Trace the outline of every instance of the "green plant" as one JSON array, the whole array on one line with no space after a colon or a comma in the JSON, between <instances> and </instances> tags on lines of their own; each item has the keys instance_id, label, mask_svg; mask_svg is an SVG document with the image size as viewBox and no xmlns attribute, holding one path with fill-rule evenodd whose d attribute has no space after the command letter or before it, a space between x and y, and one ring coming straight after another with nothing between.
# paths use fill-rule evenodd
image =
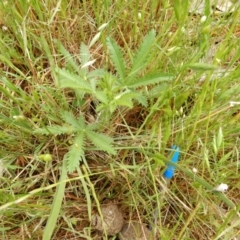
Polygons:
<instances>
[{"instance_id":1,"label":"green plant","mask_svg":"<svg viewBox=\"0 0 240 240\"><path fill-rule=\"evenodd\" d=\"M2 170L0 199L1 223L0 239L62 239L99 239L90 219L97 209L100 214L101 206L112 200L120 205L126 220L148 223L152 227L157 239L191 239L235 239L239 234L239 121L240 90L239 85L240 70L239 65L239 4L228 10L227 4L223 7L215 1L137 1L96 1L21 0L17 1L0 1L0 49L0 157ZM176 168L176 174L164 196L159 196L159 190L162 186L161 174L169 159L168 148L174 143L181 147L181 158ZM155 228L152 224L153 211L158 206L160 219ZM230 186L226 192L211 191L221 186ZM174 81L170 81L171 75L163 74L160 82L161 73L175 73ZM83 140L78 143L78 134Z\"/></svg>"},{"instance_id":2,"label":"green plant","mask_svg":"<svg viewBox=\"0 0 240 240\"><path fill-rule=\"evenodd\" d=\"M99 127L111 119L112 115L118 107L123 107L132 108L135 101L147 108L147 96L141 88L149 85L171 80L173 79L173 74L154 73L143 74L145 69L151 60L149 56L153 47L155 39L155 31L151 30L146 36L132 60L129 68L125 61L121 50L115 41L111 38L107 38L107 45L113 65L116 70L117 74L113 74L103 69L98 69L90 70L90 66L95 62L95 59L91 59L91 55L89 47L82 43L80 49L80 58L81 66L79 66L62 44L58 43L59 50L63 54L66 61L66 67L62 69L58 67L54 67L57 77L57 82L60 88L69 88L75 90L77 96L81 102L86 94L90 95L93 100L97 101L96 113L100 116L96 123L86 124L82 114L76 119L72 113L66 111L62 112L61 117L64 122L63 126L53 125L43 128L38 128L33 132L41 134L52 134L56 135L65 134L74 135L74 140L67 154L67 167L69 172L74 171L78 165L81 158L84 155L85 143L87 139L99 149L112 154L116 153L112 145L114 139L99 132Z\"/></svg>"},{"instance_id":3,"label":"green plant","mask_svg":"<svg viewBox=\"0 0 240 240\"><path fill-rule=\"evenodd\" d=\"M97 147L101 150L105 151L111 154L115 154L116 153L111 144L114 140L106 135L98 133L94 131L96 126L95 124L90 125L86 125L83 116L81 115L76 119L70 112L64 111L61 115L62 119L64 123L62 126L56 125L52 125L45 128L39 128L34 131L35 133L46 134L51 134L58 135L63 134L74 135L74 140L73 140L68 152L66 155L67 167L68 171L71 172L75 170L79 164L79 161L84 154L85 145L86 139L87 139Z\"/></svg>"}]
</instances>

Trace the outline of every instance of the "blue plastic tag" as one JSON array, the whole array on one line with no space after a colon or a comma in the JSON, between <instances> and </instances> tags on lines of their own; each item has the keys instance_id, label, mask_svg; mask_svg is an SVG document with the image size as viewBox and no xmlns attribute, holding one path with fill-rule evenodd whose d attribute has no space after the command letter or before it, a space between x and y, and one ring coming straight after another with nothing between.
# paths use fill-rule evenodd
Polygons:
<instances>
[{"instance_id":1,"label":"blue plastic tag","mask_svg":"<svg viewBox=\"0 0 240 240\"><path fill-rule=\"evenodd\" d=\"M167 179L171 179L174 175L175 170L175 166L171 165L172 164L168 164L167 167L167 168L163 174L163 177ZM179 158L179 154L180 148L175 145L171 147L173 148L171 149L175 149L174 153L172 157L171 162L177 163Z\"/></svg>"}]
</instances>

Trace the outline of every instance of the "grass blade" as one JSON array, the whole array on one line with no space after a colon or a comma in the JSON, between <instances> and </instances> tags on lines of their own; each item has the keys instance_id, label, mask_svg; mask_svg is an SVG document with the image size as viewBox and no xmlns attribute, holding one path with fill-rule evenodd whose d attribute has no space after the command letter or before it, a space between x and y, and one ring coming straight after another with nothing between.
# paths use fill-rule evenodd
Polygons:
<instances>
[{"instance_id":1,"label":"grass blade","mask_svg":"<svg viewBox=\"0 0 240 240\"><path fill-rule=\"evenodd\" d=\"M48 218L47 224L44 230L43 237L42 239L45 240L50 240L54 230L56 226L57 219L58 219L62 204L62 200L63 200L66 183L67 175L66 159L64 157L61 170L61 176L59 181L60 183L57 187L57 188L52 205L50 214Z\"/></svg>"}]
</instances>

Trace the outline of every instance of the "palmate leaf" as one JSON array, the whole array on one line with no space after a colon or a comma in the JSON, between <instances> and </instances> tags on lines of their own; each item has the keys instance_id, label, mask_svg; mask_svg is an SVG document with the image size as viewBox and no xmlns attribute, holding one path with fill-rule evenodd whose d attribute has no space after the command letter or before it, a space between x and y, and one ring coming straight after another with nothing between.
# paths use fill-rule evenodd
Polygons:
<instances>
[{"instance_id":1,"label":"palmate leaf","mask_svg":"<svg viewBox=\"0 0 240 240\"><path fill-rule=\"evenodd\" d=\"M125 64L123 56L121 51L119 47L115 41L116 40L110 39L112 38L107 38L107 44L110 54L111 59L117 72L119 75L121 80L123 81L125 78Z\"/></svg>"},{"instance_id":2,"label":"palmate leaf","mask_svg":"<svg viewBox=\"0 0 240 240\"><path fill-rule=\"evenodd\" d=\"M83 132L79 132L77 136L75 137L73 145L72 144L69 150L66 154L67 168L68 172L70 173L76 170L76 169L79 165L81 158L84 154L84 141L85 133Z\"/></svg>"},{"instance_id":3,"label":"palmate leaf","mask_svg":"<svg viewBox=\"0 0 240 240\"><path fill-rule=\"evenodd\" d=\"M144 37L143 41L138 50L133 60L132 67L130 72L127 78L128 78L128 82L130 80L139 73L140 70L144 70L143 69L146 65L152 46L155 40L155 32L156 31L152 30Z\"/></svg>"},{"instance_id":4,"label":"palmate leaf","mask_svg":"<svg viewBox=\"0 0 240 240\"><path fill-rule=\"evenodd\" d=\"M132 82L125 85L130 88L134 88L146 86L152 84L160 83L160 82L173 80L174 76L173 74L157 73L158 74L148 75L144 76L138 79L133 82Z\"/></svg>"},{"instance_id":5,"label":"palmate leaf","mask_svg":"<svg viewBox=\"0 0 240 240\"><path fill-rule=\"evenodd\" d=\"M114 149L111 144L113 141L113 139L105 135L98 133L95 132L89 129L86 132L86 134L89 140L97 147L101 150L105 151L111 154L116 154L115 150Z\"/></svg>"},{"instance_id":6,"label":"palmate leaf","mask_svg":"<svg viewBox=\"0 0 240 240\"><path fill-rule=\"evenodd\" d=\"M68 71L63 69L57 68L56 71L58 75L59 84L60 88L70 88L76 90L81 90L88 93L92 93L92 88L90 84L83 78L80 76L73 73L68 72Z\"/></svg>"}]
</instances>

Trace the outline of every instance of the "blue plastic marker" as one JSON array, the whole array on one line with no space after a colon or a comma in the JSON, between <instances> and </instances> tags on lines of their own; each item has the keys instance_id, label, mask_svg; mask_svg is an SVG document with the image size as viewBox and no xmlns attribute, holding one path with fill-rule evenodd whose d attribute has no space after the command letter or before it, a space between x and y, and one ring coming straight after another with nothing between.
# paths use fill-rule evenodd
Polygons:
<instances>
[{"instance_id":1,"label":"blue plastic marker","mask_svg":"<svg viewBox=\"0 0 240 240\"><path fill-rule=\"evenodd\" d=\"M173 178L175 170L175 166L174 166L170 164L169 165L168 163L167 168L163 174L163 176L167 181ZM171 159L171 162L176 163L177 163L179 158L179 154L180 148L175 145L173 145L171 149L175 150L173 155Z\"/></svg>"},{"instance_id":2,"label":"blue plastic marker","mask_svg":"<svg viewBox=\"0 0 240 240\"><path fill-rule=\"evenodd\" d=\"M163 178L164 178L166 182L166 186L168 185L170 181L173 177L175 172L175 166L169 164L168 163L167 168L163 174ZM172 158L171 157L171 162L176 163L178 162L180 153L180 148L178 146L174 145L170 148L174 151ZM156 224L158 217L159 219L159 211L158 206L154 211L153 218L153 222L155 222ZM160 198L162 194L163 196L165 192L163 189L162 189L160 189ZM152 227L149 228L152 229Z\"/></svg>"}]
</instances>

